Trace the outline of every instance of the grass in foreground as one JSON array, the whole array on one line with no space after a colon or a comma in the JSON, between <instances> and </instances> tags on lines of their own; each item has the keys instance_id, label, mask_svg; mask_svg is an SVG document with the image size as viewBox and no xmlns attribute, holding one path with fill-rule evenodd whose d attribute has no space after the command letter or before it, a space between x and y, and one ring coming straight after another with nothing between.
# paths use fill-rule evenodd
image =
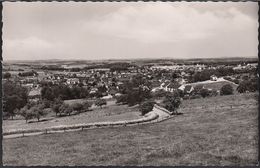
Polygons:
<instances>
[{"instance_id":1,"label":"grass in foreground","mask_svg":"<svg viewBox=\"0 0 260 168\"><path fill-rule=\"evenodd\" d=\"M164 165L253 165L257 164L257 148L258 144L257 127L257 119L258 107L256 98L256 94L245 94L243 95L214 97L210 98L184 101L180 112L184 113L164 122L155 124L116 128L106 128L64 133L35 136L13 139L3 139L3 161L4 165L153 165L157 166ZM231 105L241 105L232 107L228 107ZM201 106L202 103L207 106ZM220 106L227 105L224 107Z\"/></svg>"}]
</instances>

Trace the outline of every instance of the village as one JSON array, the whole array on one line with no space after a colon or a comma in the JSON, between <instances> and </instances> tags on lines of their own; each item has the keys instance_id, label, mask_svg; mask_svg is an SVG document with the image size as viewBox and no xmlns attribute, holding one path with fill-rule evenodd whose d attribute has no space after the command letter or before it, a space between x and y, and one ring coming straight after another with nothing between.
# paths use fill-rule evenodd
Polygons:
<instances>
[{"instance_id":1,"label":"village","mask_svg":"<svg viewBox=\"0 0 260 168\"><path fill-rule=\"evenodd\" d=\"M10 73L10 77L3 79L3 81L9 80L18 83L29 90L28 97L30 101L38 101L41 97L41 90L45 82L54 85L66 85L70 87L77 86L85 88L89 93L95 96L99 87L103 87L102 98L107 99L121 95L120 90L121 86L135 75L142 74L142 77L148 80L151 84L149 89L153 92L161 90L172 92L177 89L190 93L193 91L196 84L200 84L201 80L195 82L191 79L193 74L209 70L215 70L216 66L207 66L203 64L198 65L185 65L163 66L157 65L153 66L131 67L125 70L112 71L108 68L101 68L85 70L80 70L77 72L71 72L69 68L63 71L57 71L47 70L41 71L32 69L31 73L27 73L29 75L21 75L26 73L20 70L18 74L12 74L12 70L4 73ZM239 64L235 66L222 66L225 69L231 69L235 71L251 71L256 69L257 65L256 63L249 63L244 65ZM208 80L203 82L204 84L209 83L228 82L236 85L239 83L234 83L235 77L231 75L229 77L230 81L222 78L226 76L219 76L212 74ZM208 87L211 91L214 88ZM218 93L220 88L215 88L218 91ZM221 65L217 67L221 69Z\"/></svg>"}]
</instances>

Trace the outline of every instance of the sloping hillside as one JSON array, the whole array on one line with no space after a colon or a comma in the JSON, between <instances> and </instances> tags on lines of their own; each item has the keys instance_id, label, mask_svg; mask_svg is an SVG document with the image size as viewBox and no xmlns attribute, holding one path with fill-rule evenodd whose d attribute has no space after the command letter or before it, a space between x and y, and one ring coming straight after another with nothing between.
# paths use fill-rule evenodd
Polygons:
<instances>
[{"instance_id":1,"label":"sloping hillside","mask_svg":"<svg viewBox=\"0 0 260 168\"><path fill-rule=\"evenodd\" d=\"M128 127L95 129L83 131L44 135L13 139L3 139L3 161L4 165L156 165L154 166L167 165L174 166L181 165L256 165L257 161L258 131L258 109L257 94L253 93L227 96L220 96L202 99L184 100L179 112L184 113L164 122L154 124Z\"/></svg>"}]
</instances>

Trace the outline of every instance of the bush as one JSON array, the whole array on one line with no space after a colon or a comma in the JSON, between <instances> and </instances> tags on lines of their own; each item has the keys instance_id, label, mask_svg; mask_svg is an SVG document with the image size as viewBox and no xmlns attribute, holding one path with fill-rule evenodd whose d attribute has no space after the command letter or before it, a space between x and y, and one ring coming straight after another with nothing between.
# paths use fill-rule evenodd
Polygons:
<instances>
[{"instance_id":1,"label":"bush","mask_svg":"<svg viewBox=\"0 0 260 168\"><path fill-rule=\"evenodd\" d=\"M194 89L193 93L196 94L200 94L201 89L203 89L203 85L196 85L194 88Z\"/></svg>"},{"instance_id":2,"label":"bush","mask_svg":"<svg viewBox=\"0 0 260 168\"><path fill-rule=\"evenodd\" d=\"M119 103L123 104L127 104L127 95L125 94L121 95L116 97L116 104L121 104Z\"/></svg>"},{"instance_id":3,"label":"bush","mask_svg":"<svg viewBox=\"0 0 260 168\"><path fill-rule=\"evenodd\" d=\"M59 111L61 117L61 114L68 115L70 116L72 111L73 111L73 108L69 105L64 103L60 106Z\"/></svg>"},{"instance_id":4,"label":"bush","mask_svg":"<svg viewBox=\"0 0 260 168\"><path fill-rule=\"evenodd\" d=\"M154 106L155 102L151 101L145 101L147 102L143 102L139 107L139 111L140 110L142 115L144 115L151 111L152 111L152 110Z\"/></svg>"},{"instance_id":5,"label":"bush","mask_svg":"<svg viewBox=\"0 0 260 168\"><path fill-rule=\"evenodd\" d=\"M107 104L106 100L104 99L98 99L95 101L95 105L100 107L101 109L102 107L102 106Z\"/></svg>"},{"instance_id":6,"label":"bush","mask_svg":"<svg viewBox=\"0 0 260 168\"><path fill-rule=\"evenodd\" d=\"M220 90L220 95L229 95L233 94L233 87L229 84L225 84L227 85L222 86Z\"/></svg>"},{"instance_id":7,"label":"bush","mask_svg":"<svg viewBox=\"0 0 260 168\"><path fill-rule=\"evenodd\" d=\"M211 90L210 92L210 96L217 96L218 95L218 91L216 90Z\"/></svg>"},{"instance_id":8,"label":"bush","mask_svg":"<svg viewBox=\"0 0 260 168\"><path fill-rule=\"evenodd\" d=\"M170 112L174 112L177 113L177 109L178 109L181 103L181 99L178 93L176 92L172 92L174 93L168 93L165 97L163 101L163 103L166 109L170 111Z\"/></svg>"},{"instance_id":9,"label":"bush","mask_svg":"<svg viewBox=\"0 0 260 168\"><path fill-rule=\"evenodd\" d=\"M204 88L200 90L200 95L204 98L209 96L210 94L209 90Z\"/></svg>"},{"instance_id":10,"label":"bush","mask_svg":"<svg viewBox=\"0 0 260 168\"><path fill-rule=\"evenodd\" d=\"M3 74L3 78L6 79L7 79L11 78L11 74L8 72L7 72Z\"/></svg>"}]
</instances>

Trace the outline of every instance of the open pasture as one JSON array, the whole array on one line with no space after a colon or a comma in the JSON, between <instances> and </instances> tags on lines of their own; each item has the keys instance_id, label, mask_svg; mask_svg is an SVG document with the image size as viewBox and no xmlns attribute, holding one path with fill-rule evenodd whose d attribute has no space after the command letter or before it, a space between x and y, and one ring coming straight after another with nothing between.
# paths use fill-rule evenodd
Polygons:
<instances>
[{"instance_id":1,"label":"open pasture","mask_svg":"<svg viewBox=\"0 0 260 168\"><path fill-rule=\"evenodd\" d=\"M257 94L253 93L227 96L220 96L203 99L185 100L179 110L182 114L164 122L148 125L114 128L106 128L63 133L34 136L14 139L3 139L3 161L4 165L88 165L152 165L156 166L165 165L173 166L180 165L247 165L257 165L258 130L257 125L258 110L257 99ZM232 109L229 105L233 105Z\"/></svg>"},{"instance_id":2,"label":"open pasture","mask_svg":"<svg viewBox=\"0 0 260 168\"><path fill-rule=\"evenodd\" d=\"M128 107L125 105L117 106L119 105L109 105L111 106L106 106L101 109L102 108L95 108L89 111L83 112L82 113L70 116L59 117L55 117L54 113L51 114L53 115L42 119L44 121L38 122L37 121L30 123L26 123L22 118L14 120L4 120L3 123L3 132L12 130L23 129L43 129L54 126L63 125L69 125L85 123L102 122L109 121L130 120L134 119L141 118L140 113L137 108L138 107Z\"/></svg>"}]
</instances>

